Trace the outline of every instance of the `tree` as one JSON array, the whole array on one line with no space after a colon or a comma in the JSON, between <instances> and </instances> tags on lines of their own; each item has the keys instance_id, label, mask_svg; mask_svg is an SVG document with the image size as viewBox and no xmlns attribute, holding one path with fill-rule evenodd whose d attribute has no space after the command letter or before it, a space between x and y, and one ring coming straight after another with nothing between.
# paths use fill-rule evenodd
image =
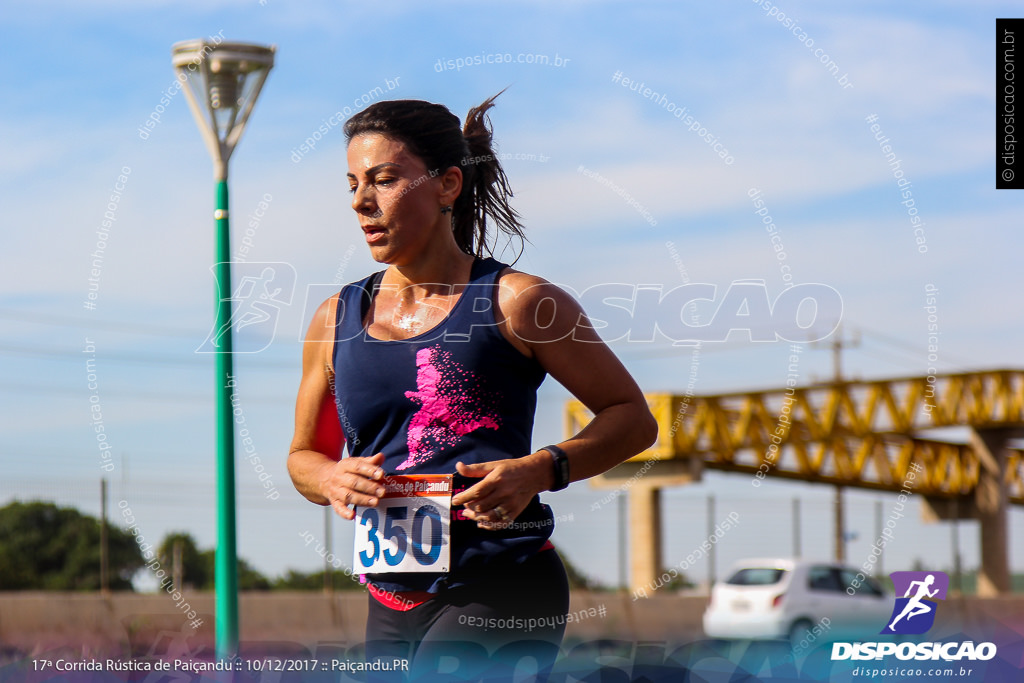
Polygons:
<instances>
[{"instance_id":1,"label":"tree","mask_svg":"<svg viewBox=\"0 0 1024 683\"><path fill-rule=\"evenodd\" d=\"M256 570L242 558L237 558L238 590L270 590L270 582L266 577ZM215 564L216 552L213 548L201 552L200 555L207 571L207 581L200 587L205 590L215 590Z\"/></svg>"},{"instance_id":2,"label":"tree","mask_svg":"<svg viewBox=\"0 0 1024 683\"><path fill-rule=\"evenodd\" d=\"M605 588L598 582L586 576L575 567L561 551L557 551L565 568L570 589L575 590L579 589L586 590L604 590Z\"/></svg>"},{"instance_id":3,"label":"tree","mask_svg":"<svg viewBox=\"0 0 1024 683\"><path fill-rule=\"evenodd\" d=\"M208 567L207 563L191 535L186 532L177 531L168 533L157 549L158 559L162 567L170 574L173 568L174 546L179 543L181 547L182 587L192 589L200 589L213 582L212 567Z\"/></svg>"},{"instance_id":4,"label":"tree","mask_svg":"<svg viewBox=\"0 0 1024 683\"><path fill-rule=\"evenodd\" d=\"M215 590L215 549L200 550L192 536L186 532L176 531L168 534L161 543L158 550L158 556L162 566L170 573L173 566L173 550L175 543L181 543L182 581L183 586L195 590ZM270 590L271 582L243 559L239 557L237 561L239 590Z\"/></svg>"},{"instance_id":5,"label":"tree","mask_svg":"<svg viewBox=\"0 0 1024 683\"><path fill-rule=\"evenodd\" d=\"M311 573L304 573L290 568L283 576L279 576L274 580L272 588L277 590L323 591L324 579L324 570ZM363 587L357 580L353 580L351 575L339 570L331 570L334 591L359 590Z\"/></svg>"},{"instance_id":6,"label":"tree","mask_svg":"<svg viewBox=\"0 0 1024 683\"><path fill-rule=\"evenodd\" d=\"M661 586L662 589L669 591L677 591L695 587L695 584L687 578L685 574L681 572L677 572L675 576L671 578L668 582ZM669 573L669 569L664 569L662 575Z\"/></svg>"},{"instance_id":7,"label":"tree","mask_svg":"<svg viewBox=\"0 0 1024 683\"><path fill-rule=\"evenodd\" d=\"M0 509L0 590L98 590L100 586L100 521L71 508L60 508L53 504L37 501L25 503L16 501ZM108 523L109 585L112 590L132 590L131 577L145 562L132 534Z\"/></svg>"},{"instance_id":8,"label":"tree","mask_svg":"<svg viewBox=\"0 0 1024 683\"><path fill-rule=\"evenodd\" d=\"M238 580L239 590L260 591L267 591L271 589L271 584L270 580L257 570L250 565L245 559L238 558Z\"/></svg>"}]
</instances>

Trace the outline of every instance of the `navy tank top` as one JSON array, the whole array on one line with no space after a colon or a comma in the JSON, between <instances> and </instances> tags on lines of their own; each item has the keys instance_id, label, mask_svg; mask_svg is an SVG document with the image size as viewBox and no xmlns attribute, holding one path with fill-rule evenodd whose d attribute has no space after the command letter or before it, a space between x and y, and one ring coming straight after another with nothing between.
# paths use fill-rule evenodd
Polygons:
<instances>
[{"instance_id":1,"label":"navy tank top","mask_svg":"<svg viewBox=\"0 0 1024 683\"><path fill-rule=\"evenodd\" d=\"M453 488L456 493L480 481L456 474L455 462L478 463L530 455L537 389L547 374L536 360L525 356L502 335L495 318L498 273L507 266L492 258L478 259L472 265L470 280L448 315L436 327L408 339L384 341L370 336L364 324L373 297L379 289L384 270L344 287L339 295L333 355L336 405L351 457L369 457L381 451L386 458L382 467L387 474L455 474ZM396 573L368 575L372 583L385 590L426 590L431 592L466 584L497 563L521 562L540 550L552 533L554 521L550 508L535 497L508 530L483 530L461 516L462 506L452 507L451 534L451 571L447 574Z\"/></svg>"}]
</instances>

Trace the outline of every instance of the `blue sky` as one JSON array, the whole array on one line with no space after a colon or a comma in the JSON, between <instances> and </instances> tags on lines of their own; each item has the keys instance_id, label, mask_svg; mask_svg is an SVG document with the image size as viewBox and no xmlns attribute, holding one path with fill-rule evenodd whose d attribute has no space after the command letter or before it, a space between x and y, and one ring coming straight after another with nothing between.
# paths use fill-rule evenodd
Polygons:
<instances>
[{"instance_id":1,"label":"blue sky","mask_svg":"<svg viewBox=\"0 0 1024 683\"><path fill-rule=\"evenodd\" d=\"M271 346L236 359L239 395L248 427L282 497L265 501L249 462L239 459L239 552L266 573L315 568L320 560L297 537L306 530L322 534L322 512L291 491L285 469L305 312L338 281L354 281L374 270L347 202L343 135L336 126L295 164L290 155L329 117L380 85L398 84L387 96L442 101L458 115L506 86L491 117L530 240L518 267L579 291L604 282L678 287L685 278L726 288L735 280L763 279L772 299L784 289L779 262L748 194L758 188L782 239L794 282L825 283L841 293L843 331L860 334L862 345L843 354L844 372L860 378L919 375L928 367L924 286L938 287L939 371L1018 366L1021 345L1020 194L994 189L994 18L1013 14L1017 5L1004 2L779 2L776 7L800 25L802 40L757 3L593 2L286 3L281 1L39 3L7 7L0 33L8 72L0 87L0 191L5 209L0 336L4 476L0 499L44 497L97 512L100 458L90 421L85 345L94 345L99 402L113 457L112 498L129 502L147 537L184 528L209 547L214 540L213 357L193 353L212 325L212 167L182 92L172 97L146 140L137 133L174 81L169 48L179 40L217 35L278 46L277 61L232 163L231 194L235 246L262 198L271 196L253 234L249 260L288 263L297 274L293 302L282 308ZM751 496L746 476L709 475L703 483L665 493L666 564L677 563L703 540L705 497L715 494L719 518L736 509L743 521L719 550L719 570L738 557L776 553L789 546L789 499L804 498L804 553L828 556L831 489L772 482ZM545 498L571 520L556 531L555 540L584 571L607 582L617 577L617 549L590 539L614 537L616 506L590 509L604 494L581 483ZM783 386L788 345L750 343L741 335L703 348L696 386L698 394ZM683 391L691 360L662 340L613 344L646 391ZM917 556L938 567L949 566L948 526L920 525L915 507L885 565L905 569ZM83 309L97 232L117 177L130 168L107 241L95 310ZM892 173L866 118L872 115L896 152L924 226L927 252L921 254ZM850 492L851 559L867 556L875 500L889 510L893 497ZM541 390L535 444L561 441L566 392L549 379ZM615 73L648 86L694 117L734 158L729 165L664 106L612 80ZM512 63L437 69L448 61L505 53L558 56L564 66ZM802 384L831 376L831 354L808 347L799 365ZM965 523L962 550L968 567L977 564L976 525ZM338 520L334 547L349 548L352 532ZM819 47L839 66L834 77L812 52ZM1013 568L1024 571L1024 548L1010 547ZM1024 522L1014 510L1012 530Z\"/></svg>"}]
</instances>

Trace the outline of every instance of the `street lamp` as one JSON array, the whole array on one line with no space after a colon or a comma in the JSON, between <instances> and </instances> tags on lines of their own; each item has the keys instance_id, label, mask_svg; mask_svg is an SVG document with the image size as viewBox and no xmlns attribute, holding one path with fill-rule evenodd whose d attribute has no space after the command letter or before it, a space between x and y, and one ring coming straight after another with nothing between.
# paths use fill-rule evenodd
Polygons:
<instances>
[{"instance_id":1,"label":"street lamp","mask_svg":"<svg viewBox=\"0 0 1024 683\"><path fill-rule=\"evenodd\" d=\"M215 567L216 611L215 627L217 656L221 658L235 656L238 648L238 590L235 511L234 436L229 380L233 376L231 325L231 280L228 208L228 164L274 61L275 47L247 43L200 39L175 43L172 48L172 62L214 163L214 178L216 182L216 249L215 260L216 320L212 342L216 353L218 534Z\"/></svg>"}]
</instances>

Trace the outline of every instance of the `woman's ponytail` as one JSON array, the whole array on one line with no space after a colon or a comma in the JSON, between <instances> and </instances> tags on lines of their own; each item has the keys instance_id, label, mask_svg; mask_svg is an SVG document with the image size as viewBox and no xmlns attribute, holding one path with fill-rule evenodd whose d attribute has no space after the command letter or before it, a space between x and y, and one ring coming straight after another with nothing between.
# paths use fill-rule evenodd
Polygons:
<instances>
[{"instance_id":1,"label":"woman's ponytail","mask_svg":"<svg viewBox=\"0 0 1024 683\"><path fill-rule=\"evenodd\" d=\"M499 231L506 234L510 240L516 236L520 241L520 254L525 237L518 213L511 207L509 201L513 194L492 142L493 136L487 111L494 106L495 95L468 112L462 132L469 152L462 161L463 187L454 207L453 218L453 230L456 241L461 249L467 253L482 256L484 252L494 253L488 242L487 220L489 216Z\"/></svg>"}]
</instances>

